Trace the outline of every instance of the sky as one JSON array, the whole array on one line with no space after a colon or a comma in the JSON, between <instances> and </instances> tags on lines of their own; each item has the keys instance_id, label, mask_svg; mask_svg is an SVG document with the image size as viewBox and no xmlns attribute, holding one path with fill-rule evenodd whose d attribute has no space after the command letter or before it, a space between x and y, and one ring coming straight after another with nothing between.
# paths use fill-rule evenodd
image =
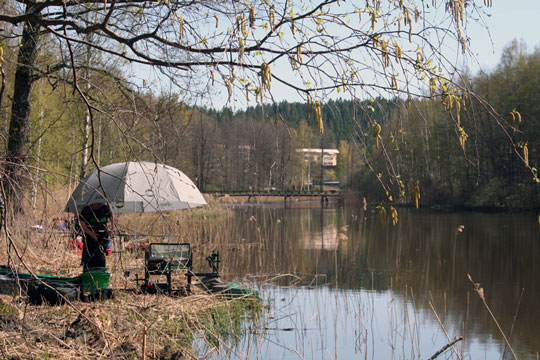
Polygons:
<instances>
[{"instance_id":1,"label":"sky","mask_svg":"<svg viewBox=\"0 0 540 360\"><path fill-rule=\"evenodd\" d=\"M488 15L484 19L487 29L472 22L466 30L470 40L469 48L474 57L469 59L463 66L468 68L474 75L480 71L491 72L500 61L503 50L513 39L522 40L527 44L528 51L532 51L536 47L540 47L540 0L492 0L493 6L487 10ZM233 98L231 102L226 101L228 97L226 88L222 87L215 93L201 99L197 104L216 109L221 109L224 105L235 110L240 110L246 106L245 97L238 93ZM274 101L303 101L293 90L280 86L274 81L272 85ZM167 87L168 81L162 82L159 74L151 74L145 71L141 78L156 78L159 90L166 93L169 89L163 87ZM480 4L485 0L471 0ZM254 100L249 104L254 106Z\"/></svg>"},{"instance_id":2,"label":"sky","mask_svg":"<svg viewBox=\"0 0 540 360\"><path fill-rule=\"evenodd\" d=\"M522 40L526 43L529 53L536 47L540 47L540 0L492 0L493 6L486 11L490 15L484 18L487 28L475 24L469 27L468 32L470 39L469 47L473 55L464 66L469 68L474 75L481 71L490 72L496 67L500 60L505 47L514 39ZM303 101L295 92L287 88L283 88L272 92L276 101ZM245 104L241 96L235 102L223 104L237 110L243 108ZM482 4L483 0L474 0L474 1ZM221 102L217 101L218 107Z\"/></svg>"},{"instance_id":3,"label":"sky","mask_svg":"<svg viewBox=\"0 0 540 360\"><path fill-rule=\"evenodd\" d=\"M492 15L486 18L486 22L488 26L488 31L479 27L473 27L471 34L471 40L470 47L480 66L470 62L471 68L475 70L492 70L499 62L503 49L507 45L514 39L522 40L527 44L529 52L540 45L540 0L493 0L493 6L489 11Z\"/></svg>"}]
</instances>

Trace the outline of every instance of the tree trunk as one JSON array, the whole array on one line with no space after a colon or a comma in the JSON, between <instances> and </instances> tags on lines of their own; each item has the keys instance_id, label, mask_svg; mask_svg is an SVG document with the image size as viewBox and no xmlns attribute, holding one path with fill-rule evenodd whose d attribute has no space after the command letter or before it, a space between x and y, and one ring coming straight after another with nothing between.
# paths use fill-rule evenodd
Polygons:
<instances>
[{"instance_id":1,"label":"tree trunk","mask_svg":"<svg viewBox=\"0 0 540 360\"><path fill-rule=\"evenodd\" d=\"M90 146L95 145L91 141L92 133L92 129L90 109L86 106L85 115L83 140L83 144L81 156L81 165L79 177L81 181L85 178L89 160ZM91 57L91 50L92 50L90 46L86 46L86 68L85 72L86 80L86 89L88 93L91 87L90 80L90 68L92 60ZM93 38L89 33L86 38L87 43L93 43Z\"/></svg>"},{"instance_id":2,"label":"tree trunk","mask_svg":"<svg viewBox=\"0 0 540 360\"><path fill-rule=\"evenodd\" d=\"M39 27L34 21L29 21L24 24L22 37L18 55L18 60L15 77L14 90L9 132L7 151L7 164L5 170L7 184L6 193L6 199L9 207L16 213L22 212L23 206L23 199L22 192L24 184L24 170L27 154L27 145L29 136L30 124L30 115L31 105L30 101L31 93L34 78L34 66L38 47ZM37 11L28 4L27 5L26 13Z\"/></svg>"}]
</instances>

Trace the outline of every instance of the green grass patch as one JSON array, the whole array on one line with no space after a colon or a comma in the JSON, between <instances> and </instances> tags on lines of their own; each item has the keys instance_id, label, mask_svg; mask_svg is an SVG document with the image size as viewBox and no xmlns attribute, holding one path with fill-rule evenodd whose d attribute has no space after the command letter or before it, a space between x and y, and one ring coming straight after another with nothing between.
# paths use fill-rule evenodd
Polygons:
<instances>
[{"instance_id":1,"label":"green grass patch","mask_svg":"<svg viewBox=\"0 0 540 360\"><path fill-rule=\"evenodd\" d=\"M225 213L225 212L219 209L202 209L200 210L192 213L192 216L191 216L193 220L203 221L210 220L215 220L221 218Z\"/></svg>"},{"instance_id":2,"label":"green grass patch","mask_svg":"<svg viewBox=\"0 0 540 360\"><path fill-rule=\"evenodd\" d=\"M231 300L212 308L201 316L200 319L203 326L203 331L208 342L214 346L219 347L220 342L230 342L234 344L238 341L243 333L243 328L246 323L254 323L258 321L262 309L262 305L258 299L248 298L243 298Z\"/></svg>"},{"instance_id":3,"label":"green grass patch","mask_svg":"<svg viewBox=\"0 0 540 360\"><path fill-rule=\"evenodd\" d=\"M17 313L18 312L16 308L7 304L0 303L0 313L2 314L15 316Z\"/></svg>"}]
</instances>

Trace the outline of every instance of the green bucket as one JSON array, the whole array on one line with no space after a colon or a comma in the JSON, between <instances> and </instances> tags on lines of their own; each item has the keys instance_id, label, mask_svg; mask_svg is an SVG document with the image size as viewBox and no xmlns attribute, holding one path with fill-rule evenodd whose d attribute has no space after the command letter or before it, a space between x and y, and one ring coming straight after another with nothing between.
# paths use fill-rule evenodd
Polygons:
<instances>
[{"instance_id":1,"label":"green bucket","mask_svg":"<svg viewBox=\"0 0 540 360\"><path fill-rule=\"evenodd\" d=\"M108 288L109 284L110 274L106 272L107 268L101 267L97 268L90 268L81 274L82 286L82 291L91 291L99 289Z\"/></svg>"}]
</instances>

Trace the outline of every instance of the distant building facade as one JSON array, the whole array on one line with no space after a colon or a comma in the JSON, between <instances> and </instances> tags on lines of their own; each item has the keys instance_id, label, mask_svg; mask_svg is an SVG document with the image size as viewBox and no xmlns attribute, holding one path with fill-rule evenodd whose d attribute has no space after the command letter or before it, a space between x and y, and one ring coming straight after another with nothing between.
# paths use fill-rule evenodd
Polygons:
<instances>
[{"instance_id":1,"label":"distant building facade","mask_svg":"<svg viewBox=\"0 0 540 360\"><path fill-rule=\"evenodd\" d=\"M331 169L337 167L337 156L340 152L336 149L331 149L309 148L304 148L302 149L298 149L295 151L303 153L303 158L305 162L316 163L321 164L321 156L322 158L322 163L323 167Z\"/></svg>"}]
</instances>

